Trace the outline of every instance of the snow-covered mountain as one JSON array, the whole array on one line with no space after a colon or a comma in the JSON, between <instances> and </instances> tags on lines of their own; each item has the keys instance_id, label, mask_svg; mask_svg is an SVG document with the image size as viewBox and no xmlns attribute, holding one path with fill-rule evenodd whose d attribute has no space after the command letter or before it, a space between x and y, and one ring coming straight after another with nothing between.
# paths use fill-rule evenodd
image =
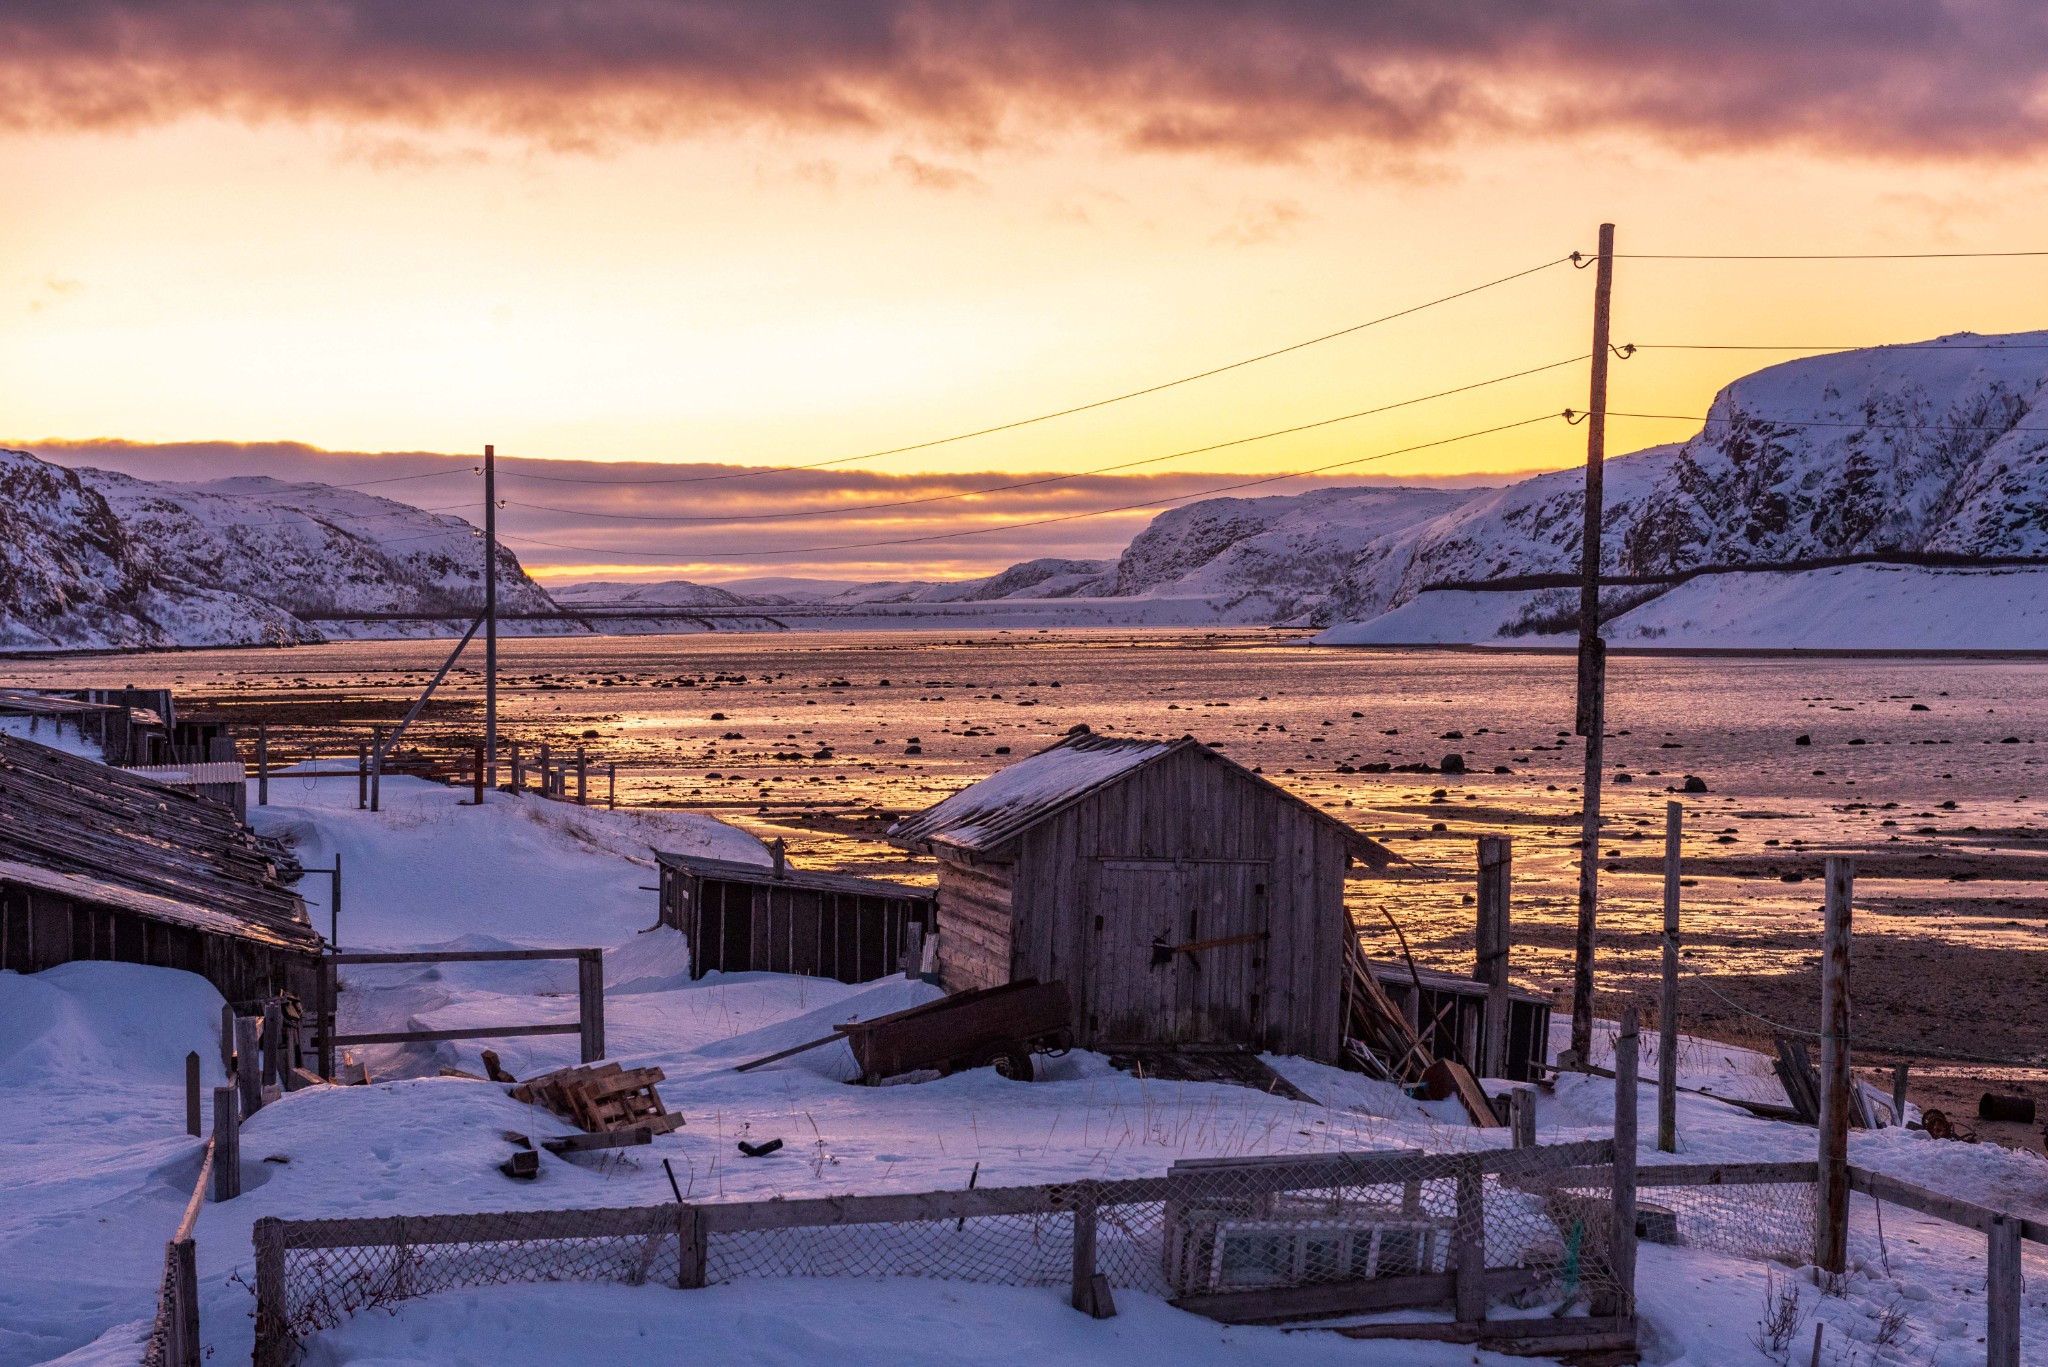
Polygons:
<instances>
[{"instance_id":1,"label":"snow-covered mountain","mask_svg":"<svg viewBox=\"0 0 2048 1367\"><path fill-rule=\"evenodd\" d=\"M473 612L481 596L481 557L476 533L469 523L357 490L250 477L191 484L152 482L102 470L61 468L22 451L0 451L0 646L25 649L281 644L320 640L336 632L320 620L329 613ZM500 600L506 612L550 610L552 602L524 573L512 552L500 548Z\"/></svg>"}]
</instances>

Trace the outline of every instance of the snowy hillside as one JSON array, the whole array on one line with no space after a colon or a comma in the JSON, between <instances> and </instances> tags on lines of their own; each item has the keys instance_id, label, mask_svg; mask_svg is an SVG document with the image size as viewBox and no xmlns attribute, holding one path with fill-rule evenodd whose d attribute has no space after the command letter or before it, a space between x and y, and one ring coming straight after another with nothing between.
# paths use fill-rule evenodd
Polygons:
<instances>
[{"instance_id":1,"label":"snowy hillside","mask_svg":"<svg viewBox=\"0 0 2048 1367\"><path fill-rule=\"evenodd\" d=\"M1680 446L1657 447L1607 464L1603 571L1624 575L1661 575L1706 566L1772 565L1889 552L1991 557L2048 557L2048 432L2031 419L2048 373L2048 332L1992 337L1961 334L1928 342L1786 362L1737 381L1717 395L1702 433ZM2048 648L2048 628L2017 609L2035 576L1858 567L1695 577L1654 602L1655 588L1632 591L1606 634L1618 644L1667 647L1741 645L1759 648ZM1432 583L1575 571L1582 504L1580 472L1563 470L1490 493L1429 526L1407 545L1379 547L1354 562L1338 595L1337 627L1320 639L1350 644L1530 640L1532 627L1567 630L1568 594L1419 592Z\"/></svg>"},{"instance_id":2,"label":"snowy hillside","mask_svg":"<svg viewBox=\"0 0 2048 1367\"><path fill-rule=\"evenodd\" d=\"M336 633L319 621L325 613L471 612L481 597L481 557L471 524L363 491L248 477L193 484L155 483L108 471L60 468L20 451L0 451L0 646L33 649L298 643ZM505 612L547 610L552 603L501 547L500 594Z\"/></svg>"}]
</instances>

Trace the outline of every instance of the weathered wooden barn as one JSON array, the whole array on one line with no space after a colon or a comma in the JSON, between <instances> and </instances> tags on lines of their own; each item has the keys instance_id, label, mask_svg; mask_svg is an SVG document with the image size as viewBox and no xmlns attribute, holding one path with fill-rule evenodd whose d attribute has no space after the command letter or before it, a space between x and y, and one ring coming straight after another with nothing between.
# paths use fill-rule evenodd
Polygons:
<instances>
[{"instance_id":1,"label":"weathered wooden barn","mask_svg":"<svg viewBox=\"0 0 2048 1367\"><path fill-rule=\"evenodd\" d=\"M660 853L660 923L683 930L691 949L690 975L698 979L710 971L765 971L803 974L859 983L900 971L914 925L920 936L932 924L932 892L891 882L795 868L780 858L770 866L681 854Z\"/></svg>"},{"instance_id":2,"label":"weathered wooden barn","mask_svg":"<svg viewBox=\"0 0 2048 1367\"><path fill-rule=\"evenodd\" d=\"M1066 981L1075 1003L1074 1038L1084 1047L1229 1045L1335 1061L1339 1057L1345 945L1352 933L1344 902L1345 879L1353 866L1383 867L1393 856L1362 833L1191 738L1158 742L1083 733L1020 761L891 828L891 842L938 858L937 933L941 982L950 990L981 988L1025 977Z\"/></svg>"},{"instance_id":3,"label":"weathered wooden barn","mask_svg":"<svg viewBox=\"0 0 2048 1367\"><path fill-rule=\"evenodd\" d=\"M0 734L0 968L31 973L76 959L116 960L189 970L207 977L229 1001L246 1002L288 991L309 1000L321 943L299 898L280 875L275 857L226 805L28 741Z\"/></svg>"}]
</instances>

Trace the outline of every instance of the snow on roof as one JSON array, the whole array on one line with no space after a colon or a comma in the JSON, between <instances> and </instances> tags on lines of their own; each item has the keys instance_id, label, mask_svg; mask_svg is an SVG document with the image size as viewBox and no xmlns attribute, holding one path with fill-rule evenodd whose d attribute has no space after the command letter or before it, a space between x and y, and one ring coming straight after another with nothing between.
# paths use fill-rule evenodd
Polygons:
<instances>
[{"instance_id":1,"label":"snow on roof","mask_svg":"<svg viewBox=\"0 0 2048 1367\"><path fill-rule=\"evenodd\" d=\"M890 827L889 838L900 843L936 842L963 848L991 848L1001 844L1076 797L1107 784L1183 742L1128 739L1084 734L1071 736L1048 749L1014 763L933 806Z\"/></svg>"}]
</instances>

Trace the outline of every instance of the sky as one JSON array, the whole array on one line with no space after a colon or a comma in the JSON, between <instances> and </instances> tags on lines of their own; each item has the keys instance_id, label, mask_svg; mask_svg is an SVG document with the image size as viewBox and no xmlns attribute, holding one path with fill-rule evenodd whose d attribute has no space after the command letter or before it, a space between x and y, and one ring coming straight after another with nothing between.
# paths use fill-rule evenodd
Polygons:
<instances>
[{"instance_id":1,"label":"sky","mask_svg":"<svg viewBox=\"0 0 2048 1367\"><path fill-rule=\"evenodd\" d=\"M1113 556L1164 502L1259 479L1246 496L1366 479L1466 481L1581 462L1585 432L1552 415L1585 404L1592 275L1563 259L1617 223L1616 342L1826 347L2040 327L2048 258L1798 262L1643 259L1684 254L2014 252L2048 248L2048 10L2018 0L1437 3L989 3L378 0L12 0L0 28L0 439L57 459L188 478L250 473L357 480L443 468L457 473L376 487L422 507L474 504L473 456L489 441L503 458L506 539L541 578L945 577L988 572L1030 555ZM1614 420L1611 450L1685 438L1720 384L1797 351L1644 351L1614 366L1613 408L1674 418ZM1186 384L965 440L944 439L1117 397L1340 331L1343 335ZM1408 316L1356 326L1509 276L1519 277ZM799 512L795 530L717 518ZM1034 528L1015 525L1107 507L1125 511ZM788 464L820 470L703 479Z\"/></svg>"}]
</instances>

